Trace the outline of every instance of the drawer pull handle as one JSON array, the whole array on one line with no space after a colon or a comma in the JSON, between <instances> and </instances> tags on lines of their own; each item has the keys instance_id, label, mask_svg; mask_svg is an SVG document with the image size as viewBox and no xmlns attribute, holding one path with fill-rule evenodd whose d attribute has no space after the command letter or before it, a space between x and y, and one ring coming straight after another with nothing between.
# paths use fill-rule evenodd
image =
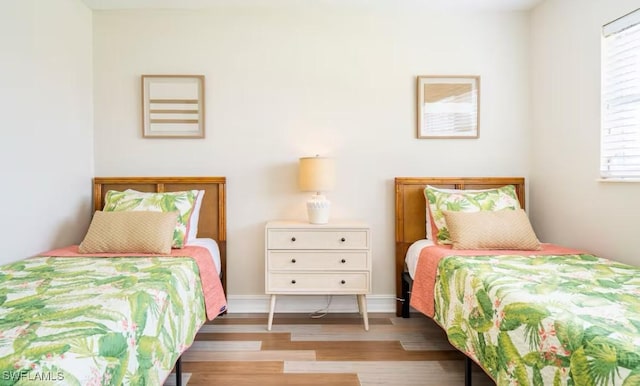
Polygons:
<instances>
[{"instance_id":1,"label":"drawer pull handle","mask_svg":"<svg viewBox=\"0 0 640 386\"><path fill-rule=\"evenodd\" d=\"M296 259L294 258L292 259L291 260L292 263L296 263Z\"/></svg>"},{"instance_id":2,"label":"drawer pull handle","mask_svg":"<svg viewBox=\"0 0 640 386\"><path fill-rule=\"evenodd\" d=\"M346 263L346 259L342 259L341 262L342 263Z\"/></svg>"},{"instance_id":3,"label":"drawer pull handle","mask_svg":"<svg viewBox=\"0 0 640 386\"><path fill-rule=\"evenodd\" d=\"M295 236L294 238L293 236L291 239L292 242L295 242L296 240Z\"/></svg>"},{"instance_id":4,"label":"drawer pull handle","mask_svg":"<svg viewBox=\"0 0 640 386\"><path fill-rule=\"evenodd\" d=\"M340 238L342 239L339 241L344 242L346 241L346 238L342 237L344 238Z\"/></svg>"},{"instance_id":5,"label":"drawer pull handle","mask_svg":"<svg viewBox=\"0 0 640 386\"><path fill-rule=\"evenodd\" d=\"M294 279L295 280L291 280L292 285L293 284L296 284L296 280Z\"/></svg>"},{"instance_id":6,"label":"drawer pull handle","mask_svg":"<svg viewBox=\"0 0 640 386\"><path fill-rule=\"evenodd\" d=\"M345 284L347 282L345 280L341 280L341 284Z\"/></svg>"}]
</instances>

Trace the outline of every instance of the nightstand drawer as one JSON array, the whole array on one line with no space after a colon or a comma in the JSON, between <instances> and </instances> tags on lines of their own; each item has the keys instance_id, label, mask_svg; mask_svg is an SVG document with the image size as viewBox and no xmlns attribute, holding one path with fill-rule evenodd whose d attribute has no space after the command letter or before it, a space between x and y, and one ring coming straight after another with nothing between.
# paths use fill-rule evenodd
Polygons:
<instances>
[{"instance_id":1,"label":"nightstand drawer","mask_svg":"<svg viewBox=\"0 0 640 386\"><path fill-rule=\"evenodd\" d=\"M299 229L295 230L291 229L270 229L267 233L267 249L365 249L369 248L368 243L368 230L313 230Z\"/></svg>"},{"instance_id":2,"label":"nightstand drawer","mask_svg":"<svg viewBox=\"0 0 640 386\"><path fill-rule=\"evenodd\" d=\"M368 272L348 273L295 273L269 273L267 277L267 293L275 292L280 293L311 294L315 293L328 294L337 294L341 293L350 294L363 294L369 292L369 281Z\"/></svg>"},{"instance_id":3,"label":"nightstand drawer","mask_svg":"<svg viewBox=\"0 0 640 386\"><path fill-rule=\"evenodd\" d=\"M268 270L275 270L299 271L308 270L341 271L358 270L360 271L369 269L368 255L367 251L332 251L322 252L300 251L268 251Z\"/></svg>"}]
</instances>

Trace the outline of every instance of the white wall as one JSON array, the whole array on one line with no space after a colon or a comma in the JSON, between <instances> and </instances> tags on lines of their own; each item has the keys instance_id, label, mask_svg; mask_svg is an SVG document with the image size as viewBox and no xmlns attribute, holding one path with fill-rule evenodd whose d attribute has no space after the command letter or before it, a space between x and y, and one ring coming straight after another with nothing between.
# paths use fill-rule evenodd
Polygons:
<instances>
[{"instance_id":1,"label":"white wall","mask_svg":"<svg viewBox=\"0 0 640 386\"><path fill-rule=\"evenodd\" d=\"M399 6L397 1L373 7L305 1L301 6L246 7L222 7L206 10L139 10L94 12L95 148L96 176L148 175L220 175L228 177L228 292L230 300L264 298L264 223L270 219L306 218L304 205L307 195L296 190L297 158L317 154L335 156L338 170L337 188L327 196L333 201L333 218L362 219L373 225L373 298L387 298L388 312L394 306L394 176L527 176L529 159L529 28L527 12L449 12ZM477 74L481 76L481 134L478 140L418 140L415 133L415 76L430 74ZM142 139L140 125L140 74L204 74L206 78L206 140Z\"/></svg>"},{"instance_id":2,"label":"white wall","mask_svg":"<svg viewBox=\"0 0 640 386\"><path fill-rule=\"evenodd\" d=\"M640 5L637 0L597 1L569 0L547 0L532 12L532 120L531 144L530 213L534 227L542 240L584 249L600 255L636 265L640 264L640 183L605 183L597 181L599 177L601 26L635 9Z\"/></svg>"},{"instance_id":3,"label":"white wall","mask_svg":"<svg viewBox=\"0 0 640 386\"><path fill-rule=\"evenodd\" d=\"M91 180L93 173L92 30L92 12L79 0L10 0L0 2L0 115L3 119L0 128L0 200L3 204L0 226L1 263L18 260L52 248L79 242L89 223L91 206Z\"/></svg>"}]
</instances>

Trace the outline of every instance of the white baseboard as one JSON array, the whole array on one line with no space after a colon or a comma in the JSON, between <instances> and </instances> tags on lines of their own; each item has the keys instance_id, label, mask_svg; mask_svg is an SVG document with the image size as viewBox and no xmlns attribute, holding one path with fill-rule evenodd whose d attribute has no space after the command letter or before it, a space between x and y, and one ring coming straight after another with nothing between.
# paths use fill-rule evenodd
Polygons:
<instances>
[{"instance_id":1,"label":"white baseboard","mask_svg":"<svg viewBox=\"0 0 640 386\"><path fill-rule=\"evenodd\" d=\"M327 306L329 295L277 295L275 312L284 313L308 313L323 309ZM227 297L228 307L228 313L265 313L269 312L270 295L232 295ZM367 295L367 312L376 312L393 313L396 309L395 295ZM358 312L358 308L355 295L333 295L328 310L330 312L342 313L351 312Z\"/></svg>"}]
</instances>

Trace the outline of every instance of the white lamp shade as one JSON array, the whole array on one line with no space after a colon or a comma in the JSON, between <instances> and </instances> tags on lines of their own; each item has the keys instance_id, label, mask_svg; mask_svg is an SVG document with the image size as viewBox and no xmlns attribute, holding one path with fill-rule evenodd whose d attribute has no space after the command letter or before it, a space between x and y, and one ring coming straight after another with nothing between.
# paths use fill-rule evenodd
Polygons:
<instances>
[{"instance_id":1,"label":"white lamp shade","mask_svg":"<svg viewBox=\"0 0 640 386\"><path fill-rule=\"evenodd\" d=\"M299 187L302 191L325 192L333 189L335 181L335 167L333 158L315 156L317 157L306 157L300 158L299 171Z\"/></svg>"}]
</instances>

